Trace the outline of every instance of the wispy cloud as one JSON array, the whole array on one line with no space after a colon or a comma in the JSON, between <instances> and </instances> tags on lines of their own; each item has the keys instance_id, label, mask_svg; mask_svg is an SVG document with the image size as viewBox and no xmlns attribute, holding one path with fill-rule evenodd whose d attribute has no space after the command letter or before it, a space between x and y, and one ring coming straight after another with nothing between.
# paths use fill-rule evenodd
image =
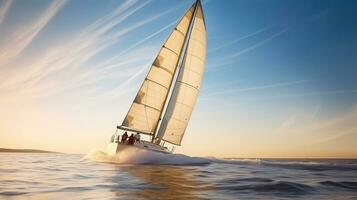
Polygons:
<instances>
[{"instance_id":1,"label":"wispy cloud","mask_svg":"<svg viewBox=\"0 0 357 200\"><path fill-rule=\"evenodd\" d=\"M146 71L147 71L147 66L152 62L149 62L142 66L145 66L140 68L142 69L140 69L133 74L127 79L119 85L113 89L108 92L103 94L102 96L106 96L110 98L115 98L125 94L131 90L132 88L132 87L129 87L128 87L131 82L136 79L140 75ZM135 86L133 88L137 88L139 87Z\"/></svg>"},{"instance_id":2,"label":"wispy cloud","mask_svg":"<svg viewBox=\"0 0 357 200\"><path fill-rule=\"evenodd\" d=\"M155 32L146 37L141 40L140 40L127 48L119 53L119 54L112 60L117 59L124 54L133 49L137 47L150 39L159 34L167 29L171 27L178 22L177 21L177 20L167 25Z\"/></svg>"},{"instance_id":3,"label":"wispy cloud","mask_svg":"<svg viewBox=\"0 0 357 200\"><path fill-rule=\"evenodd\" d=\"M277 131L277 133L282 133L284 134L287 130L291 130L302 124L310 124L315 122L318 118L318 114L321 109L321 105L319 103L315 108L311 108L306 112L304 112L300 110L295 111L295 112L281 122L280 126L276 129Z\"/></svg>"},{"instance_id":4,"label":"wispy cloud","mask_svg":"<svg viewBox=\"0 0 357 200\"><path fill-rule=\"evenodd\" d=\"M246 48L242 49L230 54L231 55L224 56L220 58L214 60L213 62L215 62L218 64L212 64L207 66L207 71L215 71L220 70L226 66L230 66L228 65L234 62L235 62L238 57L250 52L265 45L274 39L288 31L291 28L286 28L282 30L281 30L258 42ZM213 51L219 50L223 48L225 48L233 44L242 40L253 36L265 31L269 29L269 27L265 28L264 28L252 33L237 39L231 43L228 43L216 48L217 49L213 49Z\"/></svg>"},{"instance_id":5,"label":"wispy cloud","mask_svg":"<svg viewBox=\"0 0 357 200\"><path fill-rule=\"evenodd\" d=\"M17 76L12 76L6 82L4 77L1 85L0 83L0 88L7 88L14 89L13 87L19 86L23 88L21 83L26 83L27 88L33 86L45 77L55 73L57 74L64 69L70 70L72 68L76 68L81 65L106 47L110 46L111 44L107 42L100 43L100 41L109 30L123 21L133 14L148 3L151 1L146 1L136 7L135 9L128 10L138 1L134 0L125 1L113 11L89 25L72 41L64 41L52 47L48 48L45 54L37 58L33 59L31 64L21 69L22 73L19 73L19 68L16 72ZM12 45L7 45L9 49Z\"/></svg>"},{"instance_id":6,"label":"wispy cloud","mask_svg":"<svg viewBox=\"0 0 357 200\"><path fill-rule=\"evenodd\" d=\"M275 33L268 37L253 45L242 50L240 50L226 57L227 59L231 59L236 58L242 55L252 51L258 48L263 46L271 41L289 30L289 28L286 28L282 30L276 33Z\"/></svg>"},{"instance_id":7,"label":"wispy cloud","mask_svg":"<svg viewBox=\"0 0 357 200\"><path fill-rule=\"evenodd\" d=\"M252 91L267 89L277 88L282 87L294 85L301 84L308 82L310 82L307 80L297 80L299 81L295 81L279 83L264 85L256 86L241 88L233 89L229 90L225 90L218 92L207 94L205 97L213 96L218 95L232 93L236 93Z\"/></svg>"},{"instance_id":8,"label":"wispy cloud","mask_svg":"<svg viewBox=\"0 0 357 200\"><path fill-rule=\"evenodd\" d=\"M295 23L286 28L283 29L260 41L254 44L253 45L242 50L240 50L226 57L225 56L225 60L230 59L234 59L240 56L250 52L265 45L266 44L290 30L299 26L299 23ZM269 29L271 27L267 27L242 37L243 38L238 38L236 42L237 42L255 35L265 31ZM316 15L317 16L314 15L308 18L308 21L315 20L317 20L326 15L327 11L323 11ZM226 45L228 46L232 44L230 43L229 43ZM225 45L223 45L221 46L226 47ZM235 41L231 42L234 43L235 43ZM306 20L302 21L305 22ZM217 48L220 49L220 47Z\"/></svg>"},{"instance_id":9,"label":"wispy cloud","mask_svg":"<svg viewBox=\"0 0 357 200\"><path fill-rule=\"evenodd\" d=\"M126 27L120 27L120 24L138 11L151 1L147 1L127 0L120 5L111 12L84 28L76 38L70 41L63 41L59 44L47 50L45 54L33 59L31 64L14 70L7 66L7 72L2 74L6 74L0 82L0 91L17 91L17 94L22 93L28 96L46 96L60 92L74 89L109 79L118 78L118 86L112 88L108 91L103 92L103 96L118 96L127 92L122 89L133 81L140 75L147 70L150 64L153 50L161 46L152 46L138 47L146 41L172 26L175 22L169 24L149 35L145 38L106 59L102 59L96 63L87 62L108 47L117 43L125 36L147 24L156 20L182 6L182 5L167 10L144 18Z\"/></svg>"},{"instance_id":10,"label":"wispy cloud","mask_svg":"<svg viewBox=\"0 0 357 200\"><path fill-rule=\"evenodd\" d=\"M208 67L207 66L207 71L215 71L219 70L228 65L236 61L236 58L252 51L263 46L292 29L296 28L304 23L317 20L323 17L327 14L327 10L321 12L316 15L310 16L307 20L305 19L302 21L298 23L292 24L286 28L285 28L254 44L246 48L237 51L231 54L220 59L217 59L217 64L214 64ZM238 38L228 43L224 44L223 45L212 49L207 52L211 53L209 52L214 52L225 48L238 42L251 37L259 34L268 30L274 26L268 26L270 27L263 28L254 32Z\"/></svg>"},{"instance_id":11,"label":"wispy cloud","mask_svg":"<svg viewBox=\"0 0 357 200\"><path fill-rule=\"evenodd\" d=\"M7 88L11 90L18 88L24 89L29 88L33 89L35 85L44 85L42 84L37 84L46 77L56 74L60 74L60 70L65 69L69 71L75 67L79 66L100 51L103 47L99 42L105 33L111 29L111 28L124 20L148 3L150 1L146 1L135 8L126 12L129 8L133 6L136 1L126 1L112 12L91 24L73 41L66 41L47 50L47 53L32 61L32 63L26 67L22 69L22 73L17 72L18 76L10 76L11 78L6 81L3 79L0 89ZM107 47L110 44L106 43Z\"/></svg>"},{"instance_id":12,"label":"wispy cloud","mask_svg":"<svg viewBox=\"0 0 357 200\"><path fill-rule=\"evenodd\" d=\"M316 116L316 110L311 111L300 114L295 114L291 117L283 121L279 128L277 130L280 135L279 137L291 138L288 140L293 141L297 138L304 138L304 142L302 143L306 148L310 148L316 145L328 144L335 143L337 140L345 138L351 135L357 135L357 124L355 123L357 119L357 110L353 107L339 116L333 116L326 118L321 119ZM320 110L320 106L317 106L318 110Z\"/></svg>"},{"instance_id":13,"label":"wispy cloud","mask_svg":"<svg viewBox=\"0 0 357 200\"><path fill-rule=\"evenodd\" d=\"M332 90L328 91L314 92L309 93L291 94L283 95L279 95L264 97L261 99L267 99L284 98L291 98L302 97L319 96L335 95L339 95L356 94L357 92L357 90Z\"/></svg>"},{"instance_id":14,"label":"wispy cloud","mask_svg":"<svg viewBox=\"0 0 357 200\"><path fill-rule=\"evenodd\" d=\"M9 43L4 45L6 47L0 49L0 66L10 62L10 60L14 58L26 48L37 35L48 23L53 17L61 8L65 3L67 1L63 0L54 0L51 4L45 11L36 21L36 22L30 25L26 28L24 30L19 36L14 39L14 41L9 41ZM5 7L9 7L8 2L7 4L5 0ZM0 21L1 19L1 12L0 14ZM4 13L5 14L7 9L6 9Z\"/></svg>"},{"instance_id":15,"label":"wispy cloud","mask_svg":"<svg viewBox=\"0 0 357 200\"><path fill-rule=\"evenodd\" d=\"M10 7L12 3L12 0L4 0L0 5L0 25L2 24Z\"/></svg>"},{"instance_id":16,"label":"wispy cloud","mask_svg":"<svg viewBox=\"0 0 357 200\"><path fill-rule=\"evenodd\" d=\"M246 39L256 35L265 31L269 29L269 27L264 27L266 28L263 28L248 34L241 37L239 37L235 39L234 39L227 43L222 45L215 48L212 48L207 52L210 53L223 49L239 42Z\"/></svg>"},{"instance_id":17,"label":"wispy cloud","mask_svg":"<svg viewBox=\"0 0 357 200\"><path fill-rule=\"evenodd\" d=\"M333 141L338 139L344 137L351 135L357 135L357 127L351 127L353 128L348 127L343 129L346 129L344 130L338 131L331 135L326 137L322 137L322 138L317 140L313 142L314 144L325 143ZM354 120L356 120L355 118Z\"/></svg>"}]
</instances>

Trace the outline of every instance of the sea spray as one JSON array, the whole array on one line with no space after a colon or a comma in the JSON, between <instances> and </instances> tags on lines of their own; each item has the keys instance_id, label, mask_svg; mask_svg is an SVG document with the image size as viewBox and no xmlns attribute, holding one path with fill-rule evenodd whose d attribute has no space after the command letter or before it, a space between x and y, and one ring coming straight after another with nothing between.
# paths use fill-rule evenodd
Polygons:
<instances>
[{"instance_id":1,"label":"sea spray","mask_svg":"<svg viewBox=\"0 0 357 200\"><path fill-rule=\"evenodd\" d=\"M143 164L164 165L200 165L207 164L211 163L211 159L198 157L191 157L186 155L180 154L162 153L143 149L133 148L128 148L119 152L113 156L107 155L106 151L98 149L91 152L84 157L84 159L100 162L105 162L121 164Z\"/></svg>"}]
</instances>

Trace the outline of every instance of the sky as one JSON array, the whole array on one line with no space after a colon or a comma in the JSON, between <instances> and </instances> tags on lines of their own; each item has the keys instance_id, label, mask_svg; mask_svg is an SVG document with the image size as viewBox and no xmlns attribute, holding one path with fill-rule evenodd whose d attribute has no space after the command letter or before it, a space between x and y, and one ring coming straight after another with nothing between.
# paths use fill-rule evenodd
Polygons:
<instances>
[{"instance_id":1,"label":"sky","mask_svg":"<svg viewBox=\"0 0 357 200\"><path fill-rule=\"evenodd\" d=\"M176 148L176 152L196 156L235 157L301 157L305 158L322 157L357 158L357 22L357 1L319 0L268 0L203 0L207 31L207 55L205 75L201 92L181 146ZM102 1L88 0L67 1L63 0L0 0L0 148L35 148L70 153L86 153L106 146L117 125L121 123L156 55L171 30L193 2L192 0L106 0Z\"/></svg>"}]
</instances>

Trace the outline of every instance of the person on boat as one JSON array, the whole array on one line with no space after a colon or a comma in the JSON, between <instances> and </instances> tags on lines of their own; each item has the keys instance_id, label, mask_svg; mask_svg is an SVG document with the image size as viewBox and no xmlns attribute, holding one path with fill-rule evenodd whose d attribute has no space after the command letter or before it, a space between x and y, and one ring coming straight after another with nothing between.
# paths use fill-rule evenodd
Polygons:
<instances>
[{"instance_id":1,"label":"person on boat","mask_svg":"<svg viewBox=\"0 0 357 200\"><path fill-rule=\"evenodd\" d=\"M121 142L124 143L125 143L128 137L128 135L126 131L125 132L122 136Z\"/></svg>"},{"instance_id":2,"label":"person on boat","mask_svg":"<svg viewBox=\"0 0 357 200\"><path fill-rule=\"evenodd\" d=\"M140 143L140 139L141 137L139 133L136 133L135 136L135 141L139 143Z\"/></svg>"},{"instance_id":3,"label":"person on boat","mask_svg":"<svg viewBox=\"0 0 357 200\"><path fill-rule=\"evenodd\" d=\"M135 137L133 133L132 133L129 138L128 140L128 144L131 145L133 145L135 142Z\"/></svg>"}]
</instances>

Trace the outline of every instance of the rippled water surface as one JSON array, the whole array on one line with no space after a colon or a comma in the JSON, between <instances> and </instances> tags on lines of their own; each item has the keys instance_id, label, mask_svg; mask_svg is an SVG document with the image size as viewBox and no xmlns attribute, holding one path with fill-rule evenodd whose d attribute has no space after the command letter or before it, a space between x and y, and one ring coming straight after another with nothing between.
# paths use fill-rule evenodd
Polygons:
<instances>
[{"instance_id":1,"label":"rippled water surface","mask_svg":"<svg viewBox=\"0 0 357 200\"><path fill-rule=\"evenodd\" d=\"M228 159L222 160L185 157L185 159L177 158L176 162L166 165L175 160L175 156L165 157L156 156L153 163L148 162L132 164L112 162L108 163L91 161L87 159L83 159L83 155L41 153L0 153L0 199L154 199L267 199L357 199L357 160L314 160Z\"/></svg>"}]
</instances>

